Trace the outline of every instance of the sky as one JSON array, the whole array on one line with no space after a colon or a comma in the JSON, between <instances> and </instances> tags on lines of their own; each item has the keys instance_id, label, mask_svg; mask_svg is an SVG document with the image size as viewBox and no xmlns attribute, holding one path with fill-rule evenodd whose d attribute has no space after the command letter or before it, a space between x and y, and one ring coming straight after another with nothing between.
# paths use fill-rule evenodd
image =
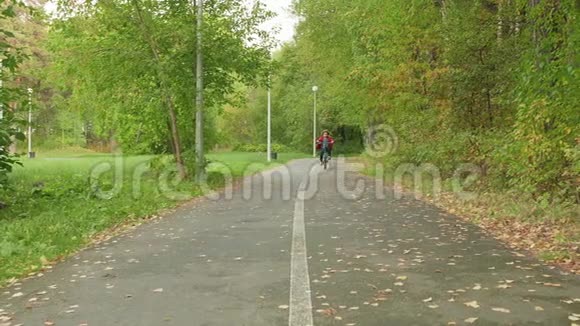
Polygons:
<instances>
[{"instance_id":1,"label":"sky","mask_svg":"<svg viewBox=\"0 0 580 326\"><path fill-rule=\"evenodd\" d=\"M290 7L293 0L260 0L266 5L268 9L276 13L278 15L263 26L263 28L267 30L272 30L275 28L279 28L280 30L276 37L281 43L287 42L292 40L294 35L294 29L298 19L291 14ZM48 12L53 12L55 9L54 1L48 1L45 7Z\"/></svg>"},{"instance_id":2,"label":"sky","mask_svg":"<svg viewBox=\"0 0 580 326\"><path fill-rule=\"evenodd\" d=\"M293 0L261 0L268 8L270 10L277 13L277 17L273 19L264 26L267 30L277 27L281 29L277 36L277 39L282 42L287 42L292 40L294 35L294 31L295 25L298 21L296 17L291 14L290 9L291 4Z\"/></svg>"}]
</instances>

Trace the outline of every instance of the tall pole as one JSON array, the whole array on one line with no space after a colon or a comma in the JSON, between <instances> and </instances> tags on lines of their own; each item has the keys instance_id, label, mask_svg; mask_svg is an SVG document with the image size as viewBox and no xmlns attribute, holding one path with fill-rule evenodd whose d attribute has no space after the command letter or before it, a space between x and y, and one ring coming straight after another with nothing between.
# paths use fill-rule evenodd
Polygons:
<instances>
[{"instance_id":1,"label":"tall pole","mask_svg":"<svg viewBox=\"0 0 580 326\"><path fill-rule=\"evenodd\" d=\"M267 124L267 161L271 163L272 155L271 130L271 90L270 79L269 77L268 84L268 93Z\"/></svg>"},{"instance_id":2,"label":"tall pole","mask_svg":"<svg viewBox=\"0 0 580 326\"><path fill-rule=\"evenodd\" d=\"M204 146L204 116L203 111L204 97L203 70L202 37L203 35L202 31L203 25L203 0L197 0L198 4L197 9L197 51L196 74L196 182L201 182L205 179Z\"/></svg>"},{"instance_id":3,"label":"tall pole","mask_svg":"<svg viewBox=\"0 0 580 326\"><path fill-rule=\"evenodd\" d=\"M32 88L28 88L28 96L29 94L28 103L29 108L28 117L28 132L27 136L28 140L28 157L32 159L32 96L33 92Z\"/></svg>"},{"instance_id":4,"label":"tall pole","mask_svg":"<svg viewBox=\"0 0 580 326\"><path fill-rule=\"evenodd\" d=\"M318 88L319 87L315 86L311 89L313 90L314 99L313 120L313 157L316 157L316 149L317 129L317 94Z\"/></svg>"}]
</instances>

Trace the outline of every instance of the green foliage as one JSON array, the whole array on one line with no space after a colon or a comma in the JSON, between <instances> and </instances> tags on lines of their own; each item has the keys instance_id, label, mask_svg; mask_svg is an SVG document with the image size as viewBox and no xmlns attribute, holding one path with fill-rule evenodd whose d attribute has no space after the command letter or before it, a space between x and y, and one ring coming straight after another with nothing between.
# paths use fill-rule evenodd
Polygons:
<instances>
[{"instance_id":1,"label":"green foliage","mask_svg":"<svg viewBox=\"0 0 580 326\"><path fill-rule=\"evenodd\" d=\"M243 152L257 152L266 153L267 151L267 144L240 144L234 147L234 151ZM282 153L286 153L291 152L291 148L287 146L282 144L272 144L272 151L275 152Z\"/></svg>"},{"instance_id":2,"label":"green foliage","mask_svg":"<svg viewBox=\"0 0 580 326\"><path fill-rule=\"evenodd\" d=\"M514 126L513 136L514 142L510 144L509 151L516 163L508 171L508 175L512 178L514 187L531 191L536 197L545 197L550 193L562 198L575 196L577 201L580 199L577 180L579 175L578 160L580 125L580 116L577 111L580 101L580 83L578 73L578 56L579 38L577 14L577 4L573 1L560 1L562 3L542 2L531 8L530 18L534 23L525 35L532 40L530 49L520 69L521 77L514 97L519 105Z\"/></svg>"},{"instance_id":3,"label":"green foliage","mask_svg":"<svg viewBox=\"0 0 580 326\"><path fill-rule=\"evenodd\" d=\"M24 58L24 56L19 48L15 47L9 40L14 37L14 31L5 28L7 21L15 17L17 9L21 4L17 1L0 1L0 33L0 58L2 61L2 67L0 73L0 77L3 82L3 86L0 90L0 109L2 112L2 117L0 120L0 190L6 186L8 179L8 174L12 171L14 164L20 164L16 155L12 153L10 147L14 141L20 141L24 140L24 134L17 128L22 124L11 105L19 99L20 93L18 88L12 87L7 82L12 82L13 74L16 70Z\"/></svg>"},{"instance_id":4,"label":"green foliage","mask_svg":"<svg viewBox=\"0 0 580 326\"><path fill-rule=\"evenodd\" d=\"M166 98L170 97L175 107L177 122L183 149L194 147L195 97L195 11L191 1L158 2L154 1L139 1L137 8L132 1L107 1L94 3L63 3L61 10L68 14L53 23L49 35L49 49L55 60L48 74L63 96L60 110L78 111L83 126L91 125L91 134L86 136L88 145L95 138L115 141L126 153L173 153ZM205 61L205 138L207 147L213 147L220 139L215 126L220 107L231 101L237 84L257 85L266 75L269 68L268 55L271 39L259 29L260 24L271 15L261 4L249 9L239 0L217 2L207 1L205 11L204 51ZM151 39L156 46L158 55L153 54ZM138 10L144 21L139 20Z\"/></svg>"},{"instance_id":5,"label":"green foliage","mask_svg":"<svg viewBox=\"0 0 580 326\"><path fill-rule=\"evenodd\" d=\"M319 85L319 116L323 125L330 129L342 125L358 127L364 132L379 125L390 125L398 138L397 150L384 157L386 162L394 166L405 163L431 163L437 165L444 176L451 176L460 163L474 163L485 173L484 185L505 191L526 191L539 201L580 201L578 151L580 84L577 71L579 39L576 4L574 0L547 1L506 0L448 1L413 0L363 1L332 0L328 1L304 0L295 2L295 12L303 18L298 26L296 42L284 47L278 57L281 67L274 81L274 94L289 135L283 142L306 147L311 137L312 96L309 87Z\"/></svg>"}]
</instances>

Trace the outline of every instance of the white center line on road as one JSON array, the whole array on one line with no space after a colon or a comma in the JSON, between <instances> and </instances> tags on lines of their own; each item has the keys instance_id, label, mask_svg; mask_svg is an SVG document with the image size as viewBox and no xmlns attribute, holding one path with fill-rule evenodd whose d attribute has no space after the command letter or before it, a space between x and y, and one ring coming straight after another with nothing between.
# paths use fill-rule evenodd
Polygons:
<instances>
[{"instance_id":1,"label":"white center line on road","mask_svg":"<svg viewBox=\"0 0 580 326\"><path fill-rule=\"evenodd\" d=\"M311 295L307 256L304 214L304 195L306 186L306 182L302 181L298 191L295 205L292 242L291 261L291 270L290 307L289 326L313 326L313 321Z\"/></svg>"}]
</instances>

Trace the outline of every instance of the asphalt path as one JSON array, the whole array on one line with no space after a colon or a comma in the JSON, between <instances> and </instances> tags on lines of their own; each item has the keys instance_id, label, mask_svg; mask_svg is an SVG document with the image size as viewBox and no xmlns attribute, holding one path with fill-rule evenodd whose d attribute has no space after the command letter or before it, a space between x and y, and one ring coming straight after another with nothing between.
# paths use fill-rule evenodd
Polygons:
<instances>
[{"instance_id":1,"label":"asphalt path","mask_svg":"<svg viewBox=\"0 0 580 326\"><path fill-rule=\"evenodd\" d=\"M187 204L165 217L140 226L125 234L78 253L44 274L0 290L0 326L31 325L136 325L291 325L571 325L580 324L580 278L544 265L522 253L512 251L477 228L431 205L407 196L397 199L389 189L352 171L346 162L332 161L330 170L324 170L313 160L298 160L247 179L228 193Z\"/></svg>"}]
</instances>

